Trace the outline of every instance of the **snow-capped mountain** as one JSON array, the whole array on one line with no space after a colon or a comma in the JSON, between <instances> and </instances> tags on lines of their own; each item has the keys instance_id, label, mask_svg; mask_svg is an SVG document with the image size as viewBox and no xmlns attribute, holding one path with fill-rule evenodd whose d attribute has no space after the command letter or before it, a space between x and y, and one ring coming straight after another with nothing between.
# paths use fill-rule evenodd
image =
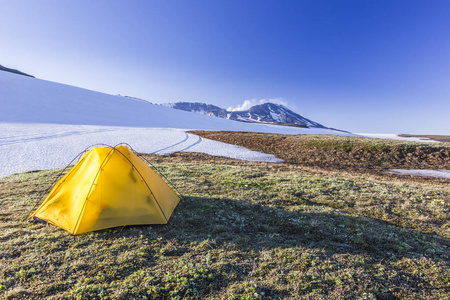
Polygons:
<instances>
[{"instance_id":1,"label":"snow-capped mountain","mask_svg":"<svg viewBox=\"0 0 450 300\"><path fill-rule=\"evenodd\" d=\"M248 122L266 123L282 125L295 125L299 127L311 128L328 128L320 124L304 117L296 113L282 105L271 103L267 103L256 105L245 111L231 111L209 104L194 102L179 102L175 103L170 103L165 105L177 109L186 111L199 113L212 116L234 120Z\"/></svg>"},{"instance_id":2,"label":"snow-capped mountain","mask_svg":"<svg viewBox=\"0 0 450 300\"><path fill-rule=\"evenodd\" d=\"M235 111L230 113L228 118L237 120L252 121L271 123L292 124L308 127L322 128L326 128L326 127L318 123L304 117L296 113L284 106L272 103L263 103L265 104L256 105L252 107L246 111Z\"/></svg>"}]
</instances>

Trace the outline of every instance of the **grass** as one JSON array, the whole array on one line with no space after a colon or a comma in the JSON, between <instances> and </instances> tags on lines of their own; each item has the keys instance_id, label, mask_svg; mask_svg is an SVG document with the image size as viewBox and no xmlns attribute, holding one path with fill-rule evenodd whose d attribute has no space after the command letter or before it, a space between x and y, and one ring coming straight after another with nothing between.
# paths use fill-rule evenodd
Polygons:
<instances>
[{"instance_id":1,"label":"grass","mask_svg":"<svg viewBox=\"0 0 450 300\"><path fill-rule=\"evenodd\" d=\"M186 155L164 158L148 155L185 196L167 225L139 226L111 229L74 236L54 226L41 223L26 223L23 219L45 195L43 191L52 181L58 170L51 170L11 175L0 179L0 265L0 298L11 299L303 299L445 299L450 297L450 189L448 184L410 181L393 181L389 175L382 179L324 171L320 174L293 164L244 163L225 159L211 163L201 155Z\"/></svg>"}]
</instances>

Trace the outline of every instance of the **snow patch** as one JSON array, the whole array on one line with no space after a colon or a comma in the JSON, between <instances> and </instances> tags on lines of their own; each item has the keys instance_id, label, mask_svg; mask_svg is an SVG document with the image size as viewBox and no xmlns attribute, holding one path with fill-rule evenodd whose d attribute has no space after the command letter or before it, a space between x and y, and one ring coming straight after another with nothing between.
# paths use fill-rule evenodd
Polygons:
<instances>
[{"instance_id":1,"label":"snow patch","mask_svg":"<svg viewBox=\"0 0 450 300\"><path fill-rule=\"evenodd\" d=\"M158 105L169 108L173 108L175 105L175 103L163 103Z\"/></svg>"},{"instance_id":2,"label":"snow patch","mask_svg":"<svg viewBox=\"0 0 450 300\"><path fill-rule=\"evenodd\" d=\"M406 141L422 142L435 143L439 141L437 141L431 140L427 138L407 137L402 137L397 134L386 134L366 133L356 133L354 134L359 135L365 137L383 139L399 140Z\"/></svg>"},{"instance_id":3,"label":"snow patch","mask_svg":"<svg viewBox=\"0 0 450 300\"><path fill-rule=\"evenodd\" d=\"M270 109L270 114L273 120L279 123L283 123L283 118L282 120L281 116L274 112Z\"/></svg>"},{"instance_id":4,"label":"snow patch","mask_svg":"<svg viewBox=\"0 0 450 300\"><path fill-rule=\"evenodd\" d=\"M443 178L450 179L450 170L427 170L413 169L409 170L403 169L394 169L391 171L385 172L389 174L402 175L419 176L430 177Z\"/></svg>"}]
</instances>

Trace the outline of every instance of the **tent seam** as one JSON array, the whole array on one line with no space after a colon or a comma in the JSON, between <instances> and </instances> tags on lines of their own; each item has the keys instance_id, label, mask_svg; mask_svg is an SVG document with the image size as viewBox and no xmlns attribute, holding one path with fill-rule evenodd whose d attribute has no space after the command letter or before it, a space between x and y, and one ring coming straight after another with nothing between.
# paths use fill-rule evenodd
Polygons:
<instances>
[{"instance_id":1,"label":"tent seam","mask_svg":"<svg viewBox=\"0 0 450 300\"><path fill-rule=\"evenodd\" d=\"M87 202L87 200L89 197L93 187L99 175L101 170L104 166L105 165L107 160L111 154L115 149L115 147L113 147L106 156L103 161L98 170L96 175L93 180L89 190L88 192L82 208L79 215L72 234L74 235L77 229L78 229L78 225L82 215L84 214L84 210Z\"/></svg>"},{"instance_id":2,"label":"tent seam","mask_svg":"<svg viewBox=\"0 0 450 300\"><path fill-rule=\"evenodd\" d=\"M119 150L114 147L114 151L115 150L121 154L132 166L135 171L141 178L148 190L150 192L158 206L167 224L168 220L159 202L148 185L145 179L139 171L135 166L131 160L124 154Z\"/></svg>"}]
</instances>

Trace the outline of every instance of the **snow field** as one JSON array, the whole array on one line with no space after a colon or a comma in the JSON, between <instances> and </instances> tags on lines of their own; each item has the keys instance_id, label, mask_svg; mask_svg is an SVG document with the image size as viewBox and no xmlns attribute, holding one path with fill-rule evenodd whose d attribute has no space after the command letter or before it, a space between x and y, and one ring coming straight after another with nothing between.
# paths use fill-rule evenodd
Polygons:
<instances>
[{"instance_id":1,"label":"snow field","mask_svg":"<svg viewBox=\"0 0 450 300\"><path fill-rule=\"evenodd\" d=\"M187 133L180 129L117 127L81 125L31 124L10 124L0 123L0 130L1 134L0 141L0 177L15 173L36 170L65 167L71 160L88 147L97 144L105 144L114 146L120 143L128 143L136 152L165 155L169 153L181 151L190 152L197 152L220 156L224 156L237 159L255 161L280 162L275 156L249 150L245 148L206 139Z\"/></svg>"}]
</instances>

